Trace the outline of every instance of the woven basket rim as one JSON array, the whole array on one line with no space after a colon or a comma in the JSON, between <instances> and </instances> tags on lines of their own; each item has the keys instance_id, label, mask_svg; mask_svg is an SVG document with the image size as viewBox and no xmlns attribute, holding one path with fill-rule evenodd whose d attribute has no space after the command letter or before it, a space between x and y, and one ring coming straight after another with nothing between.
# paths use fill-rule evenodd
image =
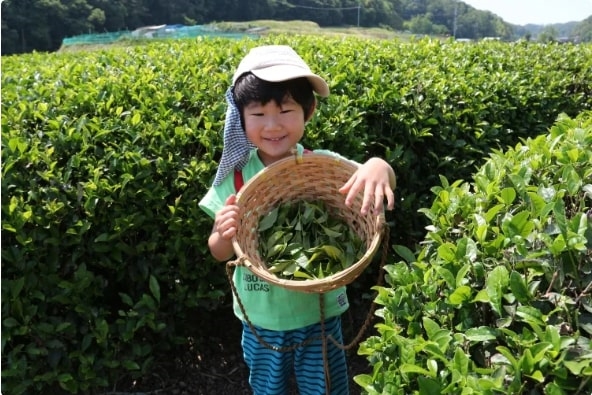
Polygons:
<instances>
[{"instance_id":1,"label":"woven basket rim","mask_svg":"<svg viewBox=\"0 0 592 395\"><path fill-rule=\"evenodd\" d=\"M244 266L261 279L272 284L297 291L321 293L343 286L353 281L369 264L377 251L382 239L385 222L384 209L377 214L370 215L368 219L364 217L364 221L371 221L373 225L373 234L371 240L365 240L368 246L363 256L356 262L347 268L321 279L293 280L283 279L268 271L265 263L258 263L257 259L247 255L235 235L232 240L233 248L238 259ZM236 205L244 206L250 195L257 193L257 185L269 179L273 179L274 173L279 172L290 166L298 166L303 163L313 163L320 166L336 166L350 176L356 171L357 165L347 159L326 154L312 152L299 157L294 156L281 159L266 167L246 182L237 194ZM259 218L266 212L257 213ZM277 199L277 195L272 198Z\"/></svg>"}]
</instances>

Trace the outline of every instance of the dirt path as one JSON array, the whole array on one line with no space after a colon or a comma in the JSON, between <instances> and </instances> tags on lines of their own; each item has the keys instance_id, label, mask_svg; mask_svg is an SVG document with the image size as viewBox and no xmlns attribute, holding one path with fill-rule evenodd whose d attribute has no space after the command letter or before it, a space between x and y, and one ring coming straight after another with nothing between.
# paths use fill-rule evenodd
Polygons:
<instances>
[{"instance_id":1,"label":"dirt path","mask_svg":"<svg viewBox=\"0 0 592 395\"><path fill-rule=\"evenodd\" d=\"M233 395L252 394L248 385L248 369L243 361L240 343L242 326L229 307L210 312L206 311L199 313L201 325L194 339L204 339L202 344L190 343L178 350L177 355L157 357L156 368L151 375L134 382L122 383L116 392L106 392L102 395L122 395L126 394L143 395ZM343 317L344 335L348 343L354 339L368 316L369 301L362 301L358 298L350 296L350 309ZM352 381L356 374L367 373L371 370L365 358L357 355L357 346L348 351L348 361L350 372L350 395L360 394L360 387ZM370 334L374 328L370 325L363 338Z\"/></svg>"}]
</instances>

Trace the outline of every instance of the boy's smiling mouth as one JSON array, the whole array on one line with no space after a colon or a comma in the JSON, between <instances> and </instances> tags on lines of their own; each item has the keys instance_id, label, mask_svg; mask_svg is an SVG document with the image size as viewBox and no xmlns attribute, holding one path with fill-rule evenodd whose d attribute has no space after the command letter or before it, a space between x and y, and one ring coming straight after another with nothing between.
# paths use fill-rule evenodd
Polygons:
<instances>
[{"instance_id":1,"label":"boy's smiling mouth","mask_svg":"<svg viewBox=\"0 0 592 395\"><path fill-rule=\"evenodd\" d=\"M263 139L269 141L273 142L277 142L282 140L286 138L286 136L283 136L279 137L269 138L265 138Z\"/></svg>"}]
</instances>

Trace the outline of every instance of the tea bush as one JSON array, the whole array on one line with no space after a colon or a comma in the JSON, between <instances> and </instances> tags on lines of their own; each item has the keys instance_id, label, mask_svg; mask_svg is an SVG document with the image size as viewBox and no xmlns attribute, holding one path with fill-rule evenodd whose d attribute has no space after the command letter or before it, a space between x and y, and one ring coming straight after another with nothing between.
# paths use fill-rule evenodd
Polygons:
<instances>
[{"instance_id":1,"label":"tea bush","mask_svg":"<svg viewBox=\"0 0 592 395\"><path fill-rule=\"evenodd\" d=\"M477 170L471 182L461 180L450 183L443 176L440 185L433 187L434 200L432 206L421 210L431 223L421 249L415 254L405 246L394 246L403 261L386 266L387 287L377 287L381 322L376 326L378 334L367 339L359 349L373 367L372 373L354 378L368 394L587 394L592 392L592 146L592 112L588 111L576 119L561 116L547 134L525 140L505 152L497 151Z\"/></svg>"},{"instance_id":2,"label":"tea bush","mask_svg":"<svg viewBox=\"0 0 592 395\"><path fill-rule=\"evenodd\" d=\"M221 151L225 104L223 98L235 67L249 47L265 43L291 44L329 82L333 95L320 101L318 113L308 125L305 146L332 149L359 161L376 154L390 161L399 175L397 208L391 217L393 241L410 248L425 235L425 220L416 210L428 206L440 174L449 179L466 179L489 151L515 144L519 139L543 132L561 111L573 115L592 107L592 47L584 45L544 45L488 43L472 45L427 40L410 43L310 37L269 37L259 40L205 39L163 42L74 53L32 54L2 57L2 191L2 388L7 393L87 393L125 378L146 375L155 357L186 341L198 309L218 307L230 290L222 265L212 260L206 246L212 222L196 207L213 178Z\"/></svg>"}]
</instances>

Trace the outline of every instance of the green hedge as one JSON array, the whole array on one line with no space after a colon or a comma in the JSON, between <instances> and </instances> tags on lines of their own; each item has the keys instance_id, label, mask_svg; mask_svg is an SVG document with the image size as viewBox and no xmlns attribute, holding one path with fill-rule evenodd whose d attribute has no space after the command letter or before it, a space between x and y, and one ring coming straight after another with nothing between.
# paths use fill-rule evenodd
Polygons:
<instances>
[{"instance_id":1,"label":"green hedge","mask_svg":"<svg viewBox=\"0 0 592 395\"><path fill-rule=\"evenodd\" d=\"M450 184L443 176L440 185L432 188L434 199L432 206L421 210L431 222L423 247L416 253L403 246L394 246L402 261L386 266L387 287L377 287L380 321L376 326L378 335L370 337L361 346L358 352L368 356L373 372L354 378L368 394L589 394L592 389L592 198L592 110L574 120L562 115L547 134L523 141L505 152L495 152L475 174L471 182L459 180Z\"/></svg>"},{"instance_id":2,"label":"green hedge","mask_svg":"<svg viewBox=\"0 0 592 395\"><path fill-rule=\"evenodd\" d=\"M139 376L149 371L153 356L184 341L189 318L199 308L214 308L229 292L223 266L210 258L206 242L212 223L196 206L211 183L221 151L221 133L225 110L223 96L235 67L249 47L263 43L287 43L295 47L317 72L327 77L333 94L319 103L319 111L309 125L304 145L332 149L359 161L376 154L390 161L399 175L397 207L389 219L394 242L411 248L424 237L427 221L416 213L432 201L430 190L441 174L450 179L468 178L489 151L515 144L519 138L543 133L561 111L571 115L592 107L592 46L484 43L476 45L429 41L409 43L309 37L273 37L258 41L213 39L161 42L143 46L72 53L32 54L2 58L2 316L3 388L14 394L39 391L82 393L112 383L124 372Z\"/></svg>"}]
</instances>

